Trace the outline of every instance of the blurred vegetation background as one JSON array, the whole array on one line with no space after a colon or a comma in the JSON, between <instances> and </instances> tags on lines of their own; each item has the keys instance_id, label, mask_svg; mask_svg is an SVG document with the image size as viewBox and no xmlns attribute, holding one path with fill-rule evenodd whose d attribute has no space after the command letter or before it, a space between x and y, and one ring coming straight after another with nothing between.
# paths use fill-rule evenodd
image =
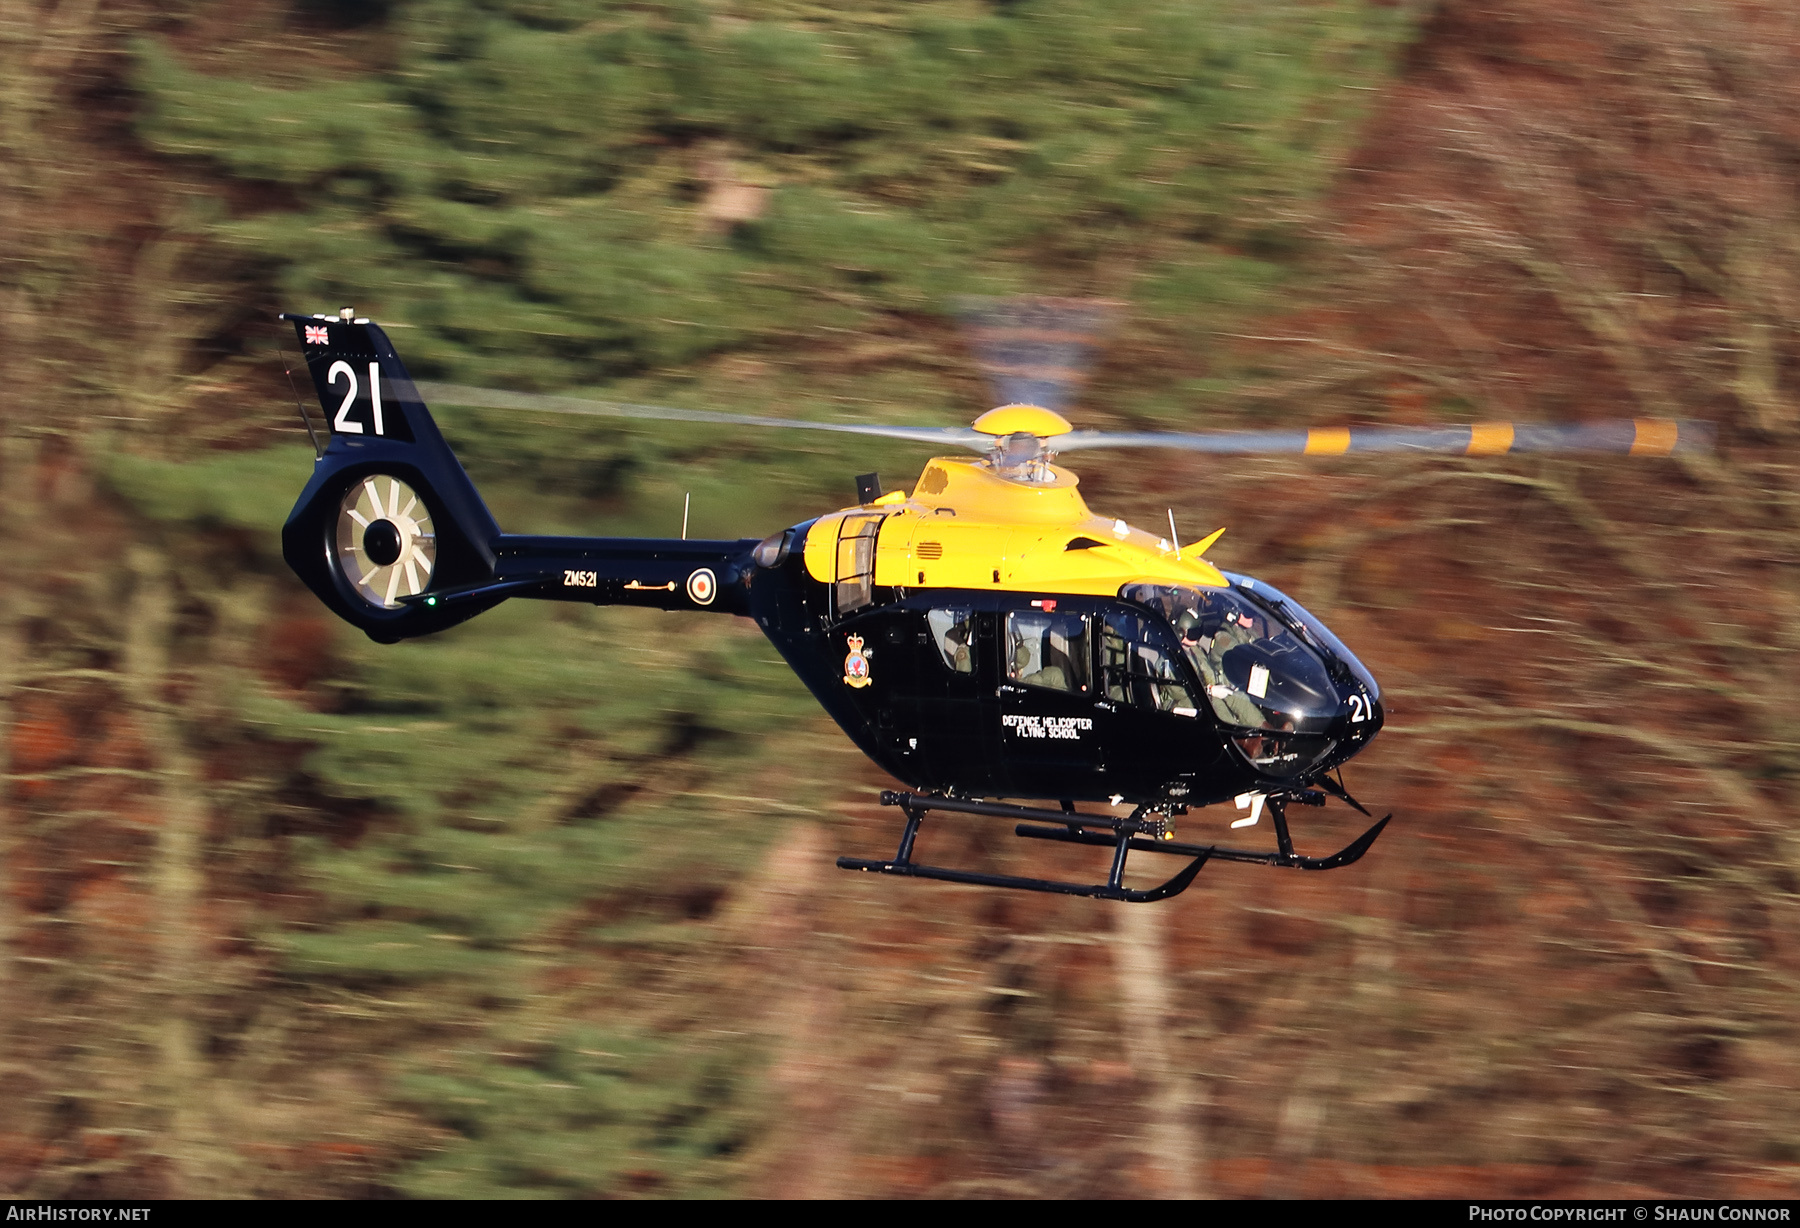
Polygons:
<instances>
[{"instance_id":1,"label":"blurred vegetation background","mask_svg":"<svg viewBox=\"0 0 1800 1228\"><path fill-rule=\"evenodd\" d=\"M0 842L0 1190L11 1196L1013 1196L1786 1194L1800 1181L1800 846L1794 835L1796 270L1800 268L1800 26L1782 4L1717 0L913 0L609 3L591 0L0 1L0 755L6 783ZM353 304L385 325L416 376L745 412L952 425L985 407L987 391L953 324L959 294L1019 292L1106 297L1126 304L1076 414L1087 425L1183 426L1672 415L1720 422L1722 456L1696 461L1096 458L1081 470L1096 509L1230 530L1214 557L1283 585L1336 627L1384 681L1392 720L1350 783L1400 817L1364 864L1326 877L1221 868L1172 904L1138 909L837 875L830 858L890 841L868 766L747 624L518 602L431 640L381 649L330 620L281 565L277 532L309 464L271 315ZM846 501L858 470L904 481L926 456L910 446L759 437L704 428L444 410L438 420L509 530L671 534L691 490L696 536L758 536ZM1021 870L1066 855L950 828L944 857ZM1300 835L1321 849L1350 835L1329 820Z\"/></svg>"}]
</instances>

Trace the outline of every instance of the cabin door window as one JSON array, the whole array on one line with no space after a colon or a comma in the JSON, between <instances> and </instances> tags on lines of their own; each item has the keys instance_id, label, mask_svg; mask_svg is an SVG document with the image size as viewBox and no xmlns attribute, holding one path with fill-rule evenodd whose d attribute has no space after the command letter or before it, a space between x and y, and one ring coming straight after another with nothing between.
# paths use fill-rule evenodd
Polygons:
<instances>
[{"instance_id":1,"label":"cabin door window","mask_svg":"<svg viewBox=\"0 0 1800 1228\"><path fill-rule=\"evenodd\" d=\"M873 604L873 582L877 539L883 514L853 514L843 516L837 542L834 600L836 614L840 617Z\"/></svg>"},{"instance_id":2,"label":"cabin door window","mask_svg":"<svg viewBox=\"0 0 1800 1228\"><path fill-rule=\"evenodd\" d=\"M1082 614L1030 610L1007 612L1004 617L999 691L999 746L1010 795L1021 797L1072 797L1093 791L1093 775L1103 765L1092 678L1090 621Z\"/></svg>"},{"instance_id":3,"label":"cabin door window","mask_svg":"<svg viewBox=\"0 0 1800 1228\"><path fill-rule=\"evenodd\" d=\"M1009 680L1029 686L1078 693L1089 692L1089 656L1086 616L1078 615L1034 612L1011 612L1007 617L1007 676Z\"/></svg>"},{"instance_id":4,"label":"cabin door window","mask_svg":"<svg viewBox=\"0 0 1800 1228\"><path fill-rule=\"evenodd\" d=\"M931 637L945 666L956 674L972 674L974 670L974 658L975 620L973 611L965 608L933 609L928 612L928 624Z\"/></svg>"}]
</instances>

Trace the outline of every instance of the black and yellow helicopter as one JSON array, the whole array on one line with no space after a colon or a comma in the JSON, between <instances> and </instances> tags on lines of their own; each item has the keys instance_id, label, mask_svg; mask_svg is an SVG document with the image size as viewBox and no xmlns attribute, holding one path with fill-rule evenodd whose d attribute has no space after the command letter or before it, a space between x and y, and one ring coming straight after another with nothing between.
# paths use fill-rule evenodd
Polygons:
<instances>
[{"instance_id":1,"label":"black and yellow helicopter","mask_svg":"<svg viewBox=\"0 0 1800 1228\"><path fill-rule=\"evenodd\" d=\"M1661 455L1710 447L1707 424L1656 420L1184 434L1077 431L1054 408L1057 381L1039 378L1080 342L1093 310L1073 300L1015 300L985 326L987 341L1014 350L1015 396L963 429L794 421L423 385L440 402L841 431L967 448L977 455L932 458L912 488L883 493L874 474L858 477L859 503L760 539L708 540L530 536L503 533L442 436L383 329L347 308L333 316L288 314L329 425L323 437L301 406L317 455L314 472L282 531L285 560L330 609L381 643L434 633L516 597L734 614L752 619L853 743L912 791L881 793L905 818L892 860L838 859L842 868L1142 903L1179 895L1209 859L1324 871L1361 859L1392 817L1381 819L1339 852L1315 859L1295 852L1286 811L1337 798L1365 814L1336 773L1380 731L1385 715L1376 679L1325 624L1264 581L1220 570L1203 557L1224 530L1187 546L1167 535L1093 513L1056 454L1091 448L1160 447L1219 453L1408 451L1476 455L1524 451L1601 451ZM1107 880L1093 885L922 865L912 856L922 817L933 811L1015 819L1017 835L1111 849ZM1231 802L1243 812L1234 829L1272 819L1275 849L1265 851L1175 842L1171 820L1191 809ZM1183 857L1187 863L1163 884L1141 891L1124 885L1126 859L1134 850ZM1131 808L1125 816L1077 811L1077 801Z\"/></svg>"}]
</instances>

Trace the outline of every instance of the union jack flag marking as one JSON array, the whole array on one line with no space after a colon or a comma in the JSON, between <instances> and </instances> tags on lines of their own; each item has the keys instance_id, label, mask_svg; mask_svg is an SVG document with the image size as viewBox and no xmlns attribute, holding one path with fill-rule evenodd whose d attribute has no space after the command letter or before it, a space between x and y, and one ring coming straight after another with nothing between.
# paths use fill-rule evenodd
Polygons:
<instances>
[{"instance_id":1,"label":"union jack flag marking","mask_svg":"<svg viewBox=\"0 0 1800 1228\"><path fill-rule=\"evenodd\" d=\"M329 345L329 329L323 326L305 326L304 331L306 344L323 345Z\"/></svg>"}]
</instances>

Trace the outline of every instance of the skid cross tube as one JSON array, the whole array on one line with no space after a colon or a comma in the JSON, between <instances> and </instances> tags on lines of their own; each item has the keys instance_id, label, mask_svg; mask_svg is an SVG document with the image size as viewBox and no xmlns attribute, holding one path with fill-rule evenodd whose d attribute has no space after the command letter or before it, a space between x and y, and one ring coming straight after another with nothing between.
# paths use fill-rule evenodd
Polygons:
<instances>
[{"instance_id":1,"label":"skid cross tube","mask_svg":"<svg viewBox=\"0 0 1800 1228\"><path fill-rule=\"evenodd\" d=\"M1073 826L1102 827L1117 830L1126 826L1138 824L1138 816L1148 808L1140 807L1127 818L1081 814L1067 808L1056 811L1035 807L940 797L932 797L897 791L883 791L880 795L880 804L924 811L943 811L1006 818L1050 819Z\"/></svg>"},{"instance_id":2,"label":"skid cross tube","mask_svg":"<svg viewBox=\"0 0 1800 1228\"><path fill-rule=\"evenodd\" d=\"M1162 884L1142 891L1124 887L1123 876L1128 854L1133 848L1150 846L1154 843L1136 837L1153 826L1138 818L1148 808L1140 807L1128 818L1079 815L1070 806L1055 812L1031 807L921 796L884 790L881 804L899 806L907 817L896 856L888 861L841 857L836 862L842 869L933 879L941 881L1141 903L1166 899L1185 891L1209 858L1209 852L1194 853L1189 864ZM920 821L931 809L1003 818L1057 818L1063 825L1056 829L1060 838L1111 846L1115 852L1106 884L1088 884L968 871L918 864L911 859ZM1110 828L1114 834L1110 836L1088 831L1088 827Z\"/></svg>"}]
</instances>

